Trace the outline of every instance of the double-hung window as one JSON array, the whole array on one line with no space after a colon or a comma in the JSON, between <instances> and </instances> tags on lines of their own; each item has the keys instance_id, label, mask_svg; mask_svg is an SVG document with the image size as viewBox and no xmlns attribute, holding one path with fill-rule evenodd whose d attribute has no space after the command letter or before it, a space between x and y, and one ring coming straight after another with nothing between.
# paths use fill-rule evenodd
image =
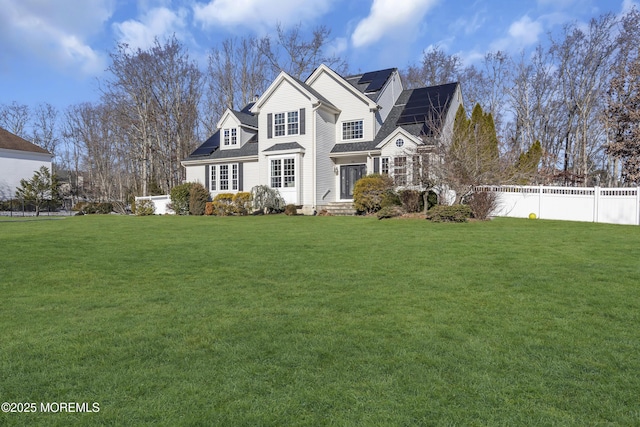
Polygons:
<instances>
[{"instance_id":1,"label":"double-hung window","mask_svg":"<svg viewBox=\"0 0 640 427\"><path fill-rule=\"evenodd\" d=\"M363 120L357 120L355 121L342 122L342 140L363 139Z\"/></svg>"},{"instance_id":2,"label":"double-hung window","mask_svg":"<svg viewBox=\"0 0 640 427\"><path fill-rule=\"evenodd\" d=\"M384 174L389 175L389 159L388 157L384 157L382 158L381 159L381 173Z\"/></svg>"},{"instance_id":3,"label":"double-hung window","mask_svg":"<svg viewBox=\"0 0 640 427\"><path fill-rule=\"evenodd\" d=\"M211 165L210 168L209 186L211 191L226 191L231 190L236 191L239 189L240 179L240 168L238 163L229 164Z\"/></svg>"},{"instance_id":4,"label":"double-hung window","mask_svg":"<svg viewBox=\"0 0 640 427\"><path fill-rule=\"evenodd\" d=\"M218 169L216 165L211 165L210 168L210 191L217 191L217 169Z\"/></svg>"},{"instance_id":5,"label":"double-hung window","mask_svg":"<svg viewBox=\"0 0 640 427\"><path fill-rule=\"evenodd\" d=\"M282 113L278 113L274 114L273 122L274 136L296 135L299 134L299 111L292 111L290 112Z\"/></svg>"},{"instance_id":6,"label":"double-hung window","mask_svg":"<svg viewBox=\"0 0 640 427\"><path fill-rule=\"evenodd\" d=\"M235 128L226 128L228 129L223 129L223 141L224 139L223 145L227 146L230 145L237 145L237 129Z\"/></svg>"},{"instance_id":7,"label":"double-hung window","mask_svg":"<svg viewBox=\"0 0 640 427\"><path fill-rule=\"evenodd\" d=\"M291 188L295 187L295 158L283 158L281 159L271 159L271 188Z\"/></svg>"},{"instance_id":8,"label":"double-hung window","mask_svg":"<svg viewBox=\"0 0 640 427\"><path fill-rule=\"evenodd\" d=\"M403 156L399 157L394 157L394 167L393 176L396 186L403 186L407 185L407 161L406 157Z\"/></svg>"},{"instance_id":9,"label":"double-hung window","mask_svg":"<svg viewBox=\"0 0 640 427\"><path fill-rule=\"evenodd\" d=\"M229 165L220 165L220 174L219 176L220 190L228 190L229 188Z\"/></svg>"}]
</instances>

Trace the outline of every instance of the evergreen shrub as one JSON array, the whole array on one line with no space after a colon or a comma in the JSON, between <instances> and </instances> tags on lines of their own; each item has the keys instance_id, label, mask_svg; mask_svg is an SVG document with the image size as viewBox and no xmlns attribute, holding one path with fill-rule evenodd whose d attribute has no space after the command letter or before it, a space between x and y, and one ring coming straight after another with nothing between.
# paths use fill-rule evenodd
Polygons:
<instances>
[{"instance_id":1,"label":"evergreen shrub","mask_svg":"<svg viewBox=\"0 0 640 427\"><path fill-rule=\"evenodd\" d=\"M135 207L134 211L137 216L145 216L154 215L155 211L155 207L154 203L150 200L140 200L134 202Z\"/></svg>"},{"instance_id":2,"label":"evergreen shrub","mask_svg":"<svg viewBox=\"0 0 640 427\"><path fill-rule=\"evenodd\" d=\"M426 219L433 222L459 222L457 223L466 222L471 216L471 208L467 205L460 204L451 206L445 205L436 205L426 212Z\"/></svg>"},{"instance_id":3,"label":"evergreen shrub","mask_svg":"<svg viewBox=\"0 0 640 427\"><path fill-rule=\"evenodd\" d=\"M394 182L388 175L372 174L359 179L355 184L353 197L354 197L354 208L359 212L366 213L375 213L383 207L383 201L385 206L391 206L395 204L393 193Z\"/></svg>"},{"instance_id":4,"label":"evergreen shrub","mask_svg":"<svg viewBox=\"0 0 640 427\"><path fill-rule=\"evenodd\" d=\"M406 213L405 209L400 206L388 206L380 209L376 214L377 218L379 219L392 218L401 216Z\"/></svg>"},{"instance_id":5,"label":"evergreen shrub","mask_svg":"<svg viewBox=\"0 0 640 427\"><path fill-rule=\"evenodd\" d=\"M192 215L204 215L205 211L206 204L209 199L210 195L208 190L201 184L197 183L193 183L189 191L189 213Z\"/></svg>"}]
</instances>

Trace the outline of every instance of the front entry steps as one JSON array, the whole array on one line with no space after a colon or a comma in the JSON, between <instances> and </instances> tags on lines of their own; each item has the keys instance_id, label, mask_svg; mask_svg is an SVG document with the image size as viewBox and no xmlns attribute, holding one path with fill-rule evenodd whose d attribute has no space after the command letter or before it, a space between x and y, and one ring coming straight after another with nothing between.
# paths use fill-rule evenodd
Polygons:
<instances>
[{"instance_id":1,"label":"front entry steps","mask_svg":"<svg viewBox=\"0 0 640 427\"><path fill-rule=\"evenodd\" d=\"M330 202L325 208L331 215L338 216L351 216L356 214L356 211L354 207L352 202Z\"/></svg>"}]
</instances>

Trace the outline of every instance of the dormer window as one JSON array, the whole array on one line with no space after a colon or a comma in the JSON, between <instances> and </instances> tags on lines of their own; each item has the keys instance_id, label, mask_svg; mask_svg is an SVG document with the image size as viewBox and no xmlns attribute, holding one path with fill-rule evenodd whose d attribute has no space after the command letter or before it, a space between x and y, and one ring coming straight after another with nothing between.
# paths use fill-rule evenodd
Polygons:
<instances>
[{"instance_id":1,"label":"dormer window","mask_svg":"<svg viewBox=\"0 0 640 427\"><path fill-rule=\"evenodd\" d=\"M363 139L363 120L357 120L353 121L343 122L342 126L343 134L343 140Z\"/></svg>"},{"instance_id":2,"label":"dormer window","mask_svg":"<svg viewBox=\"0 0 640 427\"><path fill-rule=\"evenodd\" d=\"M237 129L235 128L225 128L227 129L223 129L223 145L226 146L233 145L237 145Z\"/></svg>"}]
</instances>

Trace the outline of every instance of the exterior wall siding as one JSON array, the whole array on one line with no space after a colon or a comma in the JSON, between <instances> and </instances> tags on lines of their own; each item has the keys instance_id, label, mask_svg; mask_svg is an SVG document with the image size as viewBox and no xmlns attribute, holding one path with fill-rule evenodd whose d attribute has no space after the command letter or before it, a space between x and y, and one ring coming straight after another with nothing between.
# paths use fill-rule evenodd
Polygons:
<instances>
[{"instance_id":1,"label":"exterior wall siding","mask_svg":"<svg viewBox=\"0 0 640 427\"><path fill-rule=\"evenodd\" d=\"M51 172L51 156L43 153L37 153L0 149L0 200L5 200L15 197L16 188L20 186L20 179L30 179L38 169L45 165Z\"/></svg>"},{"instance_id":2,"label":"exterior wall siding","mask_svg":"<svg viewBox=\"0 0 640 427\"><path fill-rule=\"evenodd\" d=\"M342 137L342 123L346 121L359 120L363 120L363 139L357 141L371 141L375 136L377 129L375 114L370 111L370 107L362 100L328 75L324 73L313 82L312 87L320 93L341 111L336 124L335 133L336 142L343 142ZM347 142L355 142L355 140L348 140Z\"/></svg>"},{"instance_id":3,"label":"exterior wall siding","mask_svg":"<svg viewBox=\"0 0 640 427\"><path fill-rule=\"evenodd\" d=\"M302 146L305 152L303 156L296 156L296 168L298 172L296 177L297 205L309 206L313 203L312 196L314 191L313 186L313 139L311 122L312 112L312 105L310 100L301 92L287 81L283 81L271 97L262 106L258 117L259 127L259 181L266 185L270 185L270 156L277 156L283 153L263 151L277 144L290 143L295 142ZM292 111L298 111L303 108L305 109L305 135L291 135L268 138L268 117L273 114Z\"/></svg>"},{"instance_id":4,"label":"exterior wall siding","mask_svg":"<svg viewBox=\"0 0 640 427\"><path fill-rule=\"evenodd\" d=\"M336 195L335 184L337 177L334 171L335 164L330 157L330 152L335 144L335 128L336 126L335 115L319 109L315 114L316 128L316 173L317 177L316 192L317 205L322 206L339 199L339 193Z\"/></svg>"},{"instance_id":5,"label":"exterior wall siding","mask_svg":"<svg viewBox=\"0 0 640 427\"><path fill-rule=\"evenodd\" d=\"M195 182L199 183L203 185L205 184L205 165L191 165L189 166L185 166L186 176L186 182Z\"/></svg>"}]
</instances>

